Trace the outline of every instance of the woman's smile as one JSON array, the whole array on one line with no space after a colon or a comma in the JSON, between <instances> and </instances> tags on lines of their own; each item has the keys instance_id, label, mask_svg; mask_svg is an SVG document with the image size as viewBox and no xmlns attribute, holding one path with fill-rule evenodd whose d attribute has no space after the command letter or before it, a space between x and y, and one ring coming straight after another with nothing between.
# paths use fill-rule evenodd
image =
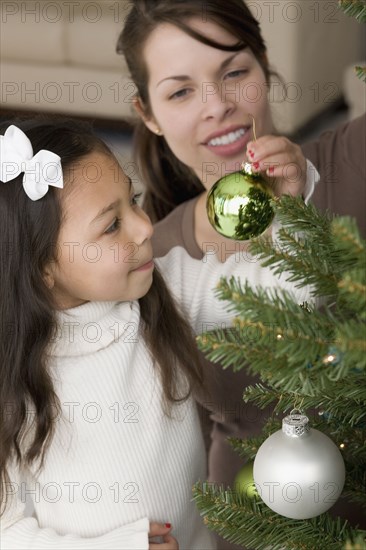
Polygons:
<instances>
[{"instance_id":1,"label":"woman's smile","mask_svg":"<svg viewBox=\"0 0 366 550\"><path fill-rule=\"evenodd\" d=\"M252 138L251 126L233 126L222 130L215 132L208 137L203 143L206 148L216 154L223 157L230 157L241 153L244 157L247 144Z\"/></svg>"}]
</instances>

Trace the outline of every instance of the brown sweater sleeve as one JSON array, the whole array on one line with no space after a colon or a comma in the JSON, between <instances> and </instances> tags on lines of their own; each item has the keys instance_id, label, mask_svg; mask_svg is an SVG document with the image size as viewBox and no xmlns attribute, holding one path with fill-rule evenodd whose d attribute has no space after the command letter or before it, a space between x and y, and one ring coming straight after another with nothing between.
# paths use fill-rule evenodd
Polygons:
<instances>
[{"instance_id":1,"label":"brown sweater sleeve","mask_svg":"<svg viewBox=\"0 0 366 550\"><path fill-rule=\"evenodd\" d=\"M320 180L316 187L312 200L313 204L322 210L326 210L339 215L348 215L355 218L362 235L366 237L366 114L340 126L334 131L329 131L322 134L318 140L302 146L303 154L313 163L320 173Z\"/></svg>"}]
</instances>

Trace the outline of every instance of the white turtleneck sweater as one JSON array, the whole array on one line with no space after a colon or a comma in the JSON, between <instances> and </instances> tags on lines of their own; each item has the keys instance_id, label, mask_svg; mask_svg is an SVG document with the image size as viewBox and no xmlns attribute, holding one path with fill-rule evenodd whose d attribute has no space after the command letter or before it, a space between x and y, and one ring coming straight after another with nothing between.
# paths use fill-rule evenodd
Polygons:
<instances>
[{"instance_id":1,"label":"white turtleneck sweater","mask_svg":"<svg viewBox=\"0 0 366 550\"><path fill-rule=\"evenodd\" d=\"M161 402L162 387L139 331L140 312L138 303L87 303L58 315L60 330L52 352L51 370L64 415L56 420L56 432L41 472L37 474L36 467L20 473L15 467L10 470L11 485L7 489L16 496L2 519L1 549L10 549L120 549L148 549L149 521L170 522L181 549L209 550L216 547L192 499L192 487L195 482L206 479L206 458L199 420L193 398L174 408L172 419L164 415ZM27 492L31 492L36 517L24 517L24 503Z\"/></svg>"},{"instance_id":2,"label":"white turtleneck sweater","mask_svg":"<svg viewBox=\"0 0 366 550\"><path fill-rule=\"evenodd\" d=\"M161 405L162 387L139 331L140 313L138 303L99 303L86 304L58 314L59 334L53 345L50 367L64 415L56 420L56 430L42 470L38 474L35 467L25 473L12 468L10 472L11 485L7 490L15 496L2 521L1 548L6 549L127 549L148 549L149 521L170 522L181 550L209 550L215 547L212 536L206 529L192 499L192 484L206 478L204 446L197 412L192 398L173 409L173 418L165 417ZM234 254L221 264L214 255L206 255L200 260L191 258L183 247L177 246L157 261L177 299L187 314L197 333L219 326L229 326L233 314L227 312L227 304L215 298L213 290L221 276L239 276L255 285L280 287L279 279L248 254ZM26 490L32 491L36 517L24 518L24 502ZM298 303L310 298L306 290L297 291Z\"/></svg>"}]
</instances>

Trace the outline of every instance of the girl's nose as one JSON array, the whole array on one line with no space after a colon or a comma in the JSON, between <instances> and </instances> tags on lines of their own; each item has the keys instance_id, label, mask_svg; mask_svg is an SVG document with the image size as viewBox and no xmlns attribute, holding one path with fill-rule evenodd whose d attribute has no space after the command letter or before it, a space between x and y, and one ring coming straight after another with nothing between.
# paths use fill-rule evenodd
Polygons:
<instances>
[{"instance_id":1,"label":"girl's nose","mask_svg":"<svg viewBox=\"0 0 366 550\"><path fill-rule=\"evenodd\" d=\"M130 226L133 239L136 244L140 246L146 241L150 240L153 234L153 226L148 216L142 209L138 207L132 213L130 222L132 226Z\"/></svg>"},{"instance_id":2,"label":"girl's nose","mask_svg":"<svg viewBox=\"0 0 366 550\"><path fill-rule=\"evenodd\" d=\"M214 118L219 119L223 119L235 109L237 93L237 91L225 83L220 84L213 82L209 83L204 83L202 90L202 97L203 115L204 119Z\"/></svg>"}]
</instances>

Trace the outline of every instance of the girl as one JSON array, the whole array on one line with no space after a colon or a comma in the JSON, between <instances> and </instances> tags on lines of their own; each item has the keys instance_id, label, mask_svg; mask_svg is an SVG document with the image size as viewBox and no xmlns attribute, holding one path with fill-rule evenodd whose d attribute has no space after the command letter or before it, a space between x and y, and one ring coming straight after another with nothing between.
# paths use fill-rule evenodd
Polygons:
<instances>
[{"instance_id":1,"label":"girl","mask_svg":"<svg viewBox=\"0 0 366 550\"><path fill-rule=\"evenodd\" d=\"M258 24L242 0L183 0L134 1L118 41L117 51L124 54L137 90L134 106L141 118L136 127L135 144L136 157L146 189L144 207L156 224L153 242L155 256L161 258L160 265L168 280L177 255L189 270L198 263L209 278L211 269L221 270L220 264L233 263L242 280L248 279L255 260L246 250L248 244L229 240L216 233L208 221L205 204L208 191L217 180L225 174L239 169L243 160L248 160L273 184L277 193L302 194L306 200L310 197L316 178L316 171L305 159L299 147L283 137L275 135L268 98L271 73L265 45ZM239 373L222 372L217 366L208 364L206 369L213 399L203 404L211 411L215 422L209 462L209 480L229 485L243 462L226 442L226 436L243 437L260 432L260 420L266 417L266 412L258 414L258 410L242 403L242 389L254 381L243 370ZM258 139L254 141L252 129L254 117ZM208 313L207 322L213 321Z\"/></svg>"},{"instance_id":2,"label":"girl","mask_svg":"<svg viewBox=\"0 0 366 550\"><path fill-rule=\"evenodd\" d=\"M190 393L199 389L202 377L191 330L176 309L153 262L151 222L137 204L133 188L109 149L85 127L71 122L56 123L41 119L1 128L0 213L1 256L0 261L0 307L1 423L2 547L9 549L33 548L42 549L178 549L178 541L182 548L213 549L212 536L204 527L190 495L193 483L205 477L205 455L196 409ZM26 494L32 494L36 517L24 517Z\"/></svg>"}]
</instances>

